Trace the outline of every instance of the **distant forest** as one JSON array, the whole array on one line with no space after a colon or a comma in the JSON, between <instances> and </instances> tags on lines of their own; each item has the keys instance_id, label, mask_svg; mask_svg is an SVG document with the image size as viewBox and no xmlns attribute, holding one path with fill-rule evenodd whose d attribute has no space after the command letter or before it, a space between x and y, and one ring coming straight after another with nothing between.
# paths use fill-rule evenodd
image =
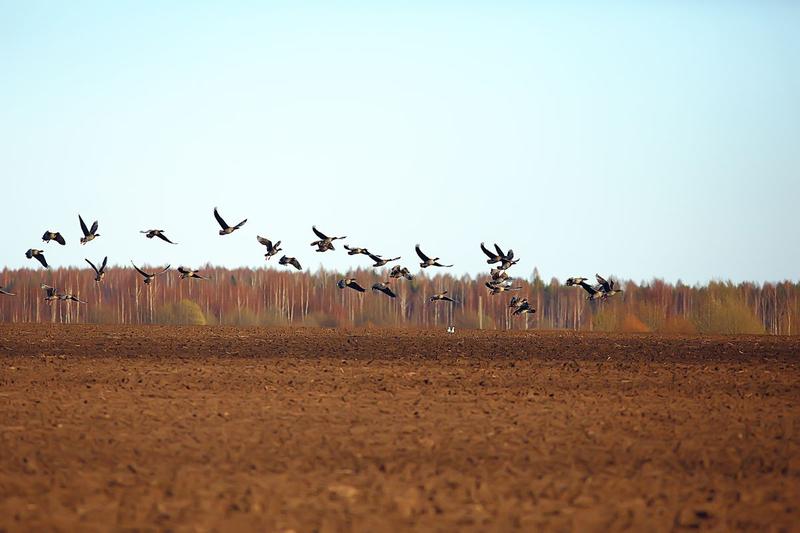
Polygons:
<instances>
[{"instance_id":1,"label":"distant forest","mask_svg":"<svg viewBox=\"0 0 800 533\"><path fill-rule=\"evenodd\" d=\"M345 275L331 271L299 272L272 269L227 269L208 266L200 271L211 280L181 280L175 270L158 277L150 286L144 285L139 275L131 268L111 268L103 283L96 284L92 270L74 268L47 270L3 270L0 284L16 296L0 295L0 321L126 324L174 324L260 326L304 326L325 327L354 326L445 327L495 329L563 329L591 331L794 335L800 333L800 284L788 282L758 284L715 282L700 287L654 280L642 285L623 280L624 292L602 302L586 302L586 293L579 287L568 287L556 279L545 282L535 270L529 279L514 279L521 290L492 296L484 285L485 276L418 275L412 280L391 280L397 299L369 290L373 282L386 280L387 271L362 269L346 272L368 290L364 293L338 288L336 282ZM44 302L43 283L80 296L87 304L64 301ZM512 295L527 297L538 312L514 317L507 306ZM445 289L459 303L429 302L428 296Z\"/></svg>"}]
</instances>

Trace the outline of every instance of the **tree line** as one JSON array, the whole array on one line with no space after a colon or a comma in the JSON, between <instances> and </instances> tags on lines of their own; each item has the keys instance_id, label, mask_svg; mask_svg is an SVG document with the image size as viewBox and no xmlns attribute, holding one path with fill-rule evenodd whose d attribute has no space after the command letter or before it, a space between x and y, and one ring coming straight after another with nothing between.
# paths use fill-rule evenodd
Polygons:
<instances>
[{"instance_id":1,"label":"tree line","mask_svg":"<svg viewBox=\"0 0 800 533\"><path fill-rule=\"evenodd\" d=\"M3 270L2 282L15 296L0 296L0 322L40 322L120 324L214 324L248 326L385 326L433 328L453 325L459 328L492 329L564 329L594 331L689 333L740 333L793 335L800 333L800 283L736 283L718 281L692 286L655 280L645 283L624 282L625 293L601 302L587 302L583 289L565 286L555 278L545 283L535 269L529 279L514 279L522 290L491 296L484 285L486 276L418 275L412 280L393 280L392 286L397 295L394 299L370 290L363 294L336 286L337 279L354 276L365 287L386 279L386 272L362 268L343 273L321 269L314 272L292 272L270 268L232 269L208 266L202 270L209 280L180 280L174 271L161 276L149 286L142 285L140 276L131 268L113 268L102 283L95 283L92 271L76 268ZM42 283L79 295L86 303L43 301ZM513 316L507 305L512 294L528 298L538 312L531 315ZM447 288L457 303L429 303L428 296Z\"/></svg>"}]
</instances>

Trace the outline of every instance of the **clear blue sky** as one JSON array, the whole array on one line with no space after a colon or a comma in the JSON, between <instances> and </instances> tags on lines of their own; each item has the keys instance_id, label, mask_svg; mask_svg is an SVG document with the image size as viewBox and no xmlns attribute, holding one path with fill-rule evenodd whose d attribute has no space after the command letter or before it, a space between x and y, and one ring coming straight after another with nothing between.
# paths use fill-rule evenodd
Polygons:
<instances>
[{"instance_id":1,"label":"clear blue sky","mask_svg":"<svg viewBox=\"0 0 800 533\"><path fill-rule=\"evenodd\" d=\"M505 2L407 2L377 6L372 2L169 2L74 2L0 1L0 174L3 187L1 263L10 267L35 266L22 255L30 247L45 248L52 265L76 265L108 255L111 263L264 265L256 233L283 240L285 250L313 268L367 265L367 258L312 251L312 225L415 266L414 243L473 275L487 268L477 244L497 241L523 258L516 273L527 277L536 265L545 278L604 273L641 281L657 277L673 281L800 279L800 1L700 2ZM100 221L101 238L81 248L77 213ZM248 225L232 236L220 237L211 211L217 205L230 223L249 217ZM137 230L163 228L180 246L145 239ZM40 242L44 229L61 230L69 241L66 248Z\"/></svg>"}]
</instances>

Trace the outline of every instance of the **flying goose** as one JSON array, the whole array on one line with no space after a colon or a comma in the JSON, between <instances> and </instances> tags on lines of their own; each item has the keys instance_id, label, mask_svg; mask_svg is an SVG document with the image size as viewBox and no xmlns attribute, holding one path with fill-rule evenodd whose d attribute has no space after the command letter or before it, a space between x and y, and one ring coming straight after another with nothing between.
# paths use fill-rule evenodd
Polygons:
<instances>
[{"instance_id":1,"label":"flying goose","mask_svg":"<svg viewBox=\"0 0 800 533\"><path fill-rule=\"evenodd\" d=\"M57 296L59 300L64 301L73 301L77 303L81 303L86 304L87 302L80 299L78 296L71 293L63 293Z\"/></svg>"},{"instance_id":2,"label":"flying goose","mask_svg":"<svg viewBox=\"0 0 800 533\"><path fill-rule=\"evenodd\" d=\"M512 287L506 284L493 284L490 282L486 282L485 285L490 291L490 294L493 295L508 291L521 290L522 287Z\"/></svg>"},{"instance_id":3,"label":"flying goose","mask_svg":"<svg viewBox=\"0 0 800 533\"><path fill-rule=\"evenodd\" d=\"M446 296L448 293L447 289L442 292L435 294L429 298L430 303L431 302L443 301L455 303L457 302L448 296Z\"/></svg>"},{"instance_id":4,"label":"flying goose","mask_svg":"<svg viewBox=\"0 0 800 533\"><path fill-rule=\"evenodd\" d=\"M379 291L383 293L392 298L396 298L396 295L389 286L389 281L383 281L385 282L380 282L372 284L372 291Z\"/></svg>"},{"instance_id":5,"label":"flying goose","mask_svg":"<svg viewBox=\"0 0 800 533\"><path fill-rule=\"evenodd\" d=\"M58 232L48 231L43 234L42 240L45 242L55 241L62 245L66 244L64 237Z\"/></svg>"},{"instance_id":6,"label":"flying goose","mask_svg":"<svg viewBox=\"0 0 800 533\"><path fill-rule=\"evenodd\" d=\"M46 268L50 268L44 256L43 250L34 249L30 249L26 251L25 256L29 259L34 258L42 264Z\"/></svg>"},{"instance_id":7,"label":"flying goose","mask_svg":"<svg viewBox=\"0 0 800 533\"><path fill-rule=\"evenodd\" d=\"M107 255L103 260L99 269L88 259L84 259L92 268L95 272L95 282L101 282L105 276L105 272L107 264Z\"/></svg>"},{"instance_id":8,"label":"flying goose","mask_svg":"<svg viewBox=\"0 0 800 533\"><path fill-rule=\"evenodd\" d=\"M344 245L344 249L348 250L348 255L370 255L370 253L367 248L357 247L351 247L347 245Z\"/></svg>"},{"instance_id":9,"label":"flying goose","mask_svg":"<svg viewBox=\"0 0 800 533\"><path fill-rule=\"evenodd\" d=\"M491 288L496 287L510 287L512 283L510 279L491 279L485 283L486 286Z\"/></svg>"},{"instance_id":10,"label":"flying goose","mask_svg":"<svg viewBox=\"0 0 800 533\"><path fill-rule=\"evenodd\" d=\"M55 288L45 284L42 284L41 287L45 292L44 301L50 303L59 299L60 297L57 292Z\"/></svg>"},{"instance_id":11,"label":"flying goose","mask_svg":"<svg viewBox=\"0 0 800 533\"><path fill-rule=\"evenodd\" d=\"M265 255L266 261L283 249L280 248L281 241L277 241L274 245L271 240L257 235L258 242L266 247L267 251Z\"/></svg>"},{"instance_id":12,"label":"flying goose","mask_svg":"<svg viewBox=\"0 0 800 533\"><path fill-rule=\"evenodd\" d=\"M622 289L615 289L615 282L612 280L608 281L600 276L599 274L596 274L596 279L599 285L599 289L603 294L603 299L605 299L623 291Z\"/></svg>"},{"instance_id":13,"label":"flying goose","mask_svg":"<svg viewBox=\"0 0 800 533\"><path fill-rule=\"evenodd\" d=\"M148 285L158 276L168 271L170 267L168 264L163 270L156 272L152 273L148 273L144 271L138 267L132 262L132 264L137 272L143 276L143 282Z\"/></svg>"},{"instance_id":14,"label":"flying goose","mask_svg":"<svg viewBox=\"0 0 800 533\"><path fill-rule=\"evenodd\" d=\"M208 278L203 276L199 274L199 270L193 270L187 267L179 266L177 270L180 274L180 279L195 278L193 279L207 280Z\"/></svg>"},{"instance_id":15,"label":"flying goose","mask_svg":"<svg viewBox=\"0 0 800 533\"><path fill-rule=\"evenodd\" d=\"M508 307L516 309L522 305L527 302L527 298L522 298L517 296L513 296L509 302L509 303Z\"/></svg>"},{"instance_id":16,"label":"flying goose","mask_svg":"<svg viewBox=\"0 0 800 533\"><path fill-rule=\"evenodd\" d=\"M416 252L422 261L419 266L422 268L426 268L431 266L440 267L451 267L454 265L443 265L438 262L440 258L431 258L426 255L422 252L419 244L416 244L415 247Z\"/></svg>"},{"instance_id":17,"label":"flying goose","mask_svg":"<svg viewBox=\"0 0 800 533\"><path fill-rule=\"evenodd\" d=\"M518 305L512 314L514 315L527 314L525 313L531 314L535 313L536 309L532 307L530 303L526 299Z\"/></svg>"},{"instance_id":18,"label":"flying goose","mask_svg":"<svg viewBox=\"0 0 800 533\"><path fill-rule=\"evenodd\" d=\"M284 255L279 259L279 265L290 265L298 270L302 270L301 264L299 262L295 257L291 257Z\"/></svg>"},{"instance_id":19,"label":"flying goose","mask_svg":"<svg viewBox=\"0 0 800 533\"><path fill-rule=\"evenodd\" d=\"M391 259L384 258L379 255L369 253L367 254L374 262L373 267L377 268L385 265L390 262L395 261L400 259L402 257L389 258Z\"/></svg>"},{"instance_id":20,"label":"flying goose","mask_svg":"<svg viewBox=\"0 0 800 533\"><path fill-rule=\"evenodd\" d=\"M504 255L497 245L495 244L496 249L498 249L498 253L492 252L485 247L485 243L481 242L480 247L483 252L487 255L489 259L487 259L487 264L491 264L499 262L503 260Z\"/></svg>"},{"instance_id":21,"label":"flying goose","mask_svg":"<svg viewBox=\"0 0 800 533\"><path fill-rule=\"evenodd\" d=\"M330 250L335 250L332 241L340 239L345 239L347 236L335 237L329 237L317 229L316 226L312 226L312 230L319 239L311 243L311 246L317 246L316 252L324 252Z\"/></svg>"},{"instance_id":22,"label":"flying goose","mask_svg":"<svg viewBox=\"0 0 800 533\"><path fill-rule=\"evenodd\" d=\"M413 275L411 275L409 269L400 265L396 265L392 267L388 277L396 279L401 277L405 277L408 281L409 280L413 279Z\"/></svg>"},{"instance_id":23,"label":"flying goose","mask_svg":"<svg viewBox=\"0 0 800 533\"><path fill-rule=\"evenodd\" d=\"M79 213L79 220L82 232L84 236L80 240L80 244L85 244L101 235L97 231L99 226L98 221L94 221L91 227L91 231L86 225Z\"/></svg>"},{"instance_id":24,"label":"flying goose","mask_svg":"<svg viewBox=\"0 0 800 533\"><path fill-rule=\"evenodd\" d=\"M8 292L8 288L10 287L0 287L0 294L9 296L13 296L16 294L14 293Z\"/></svg>"},{"instance_id":25,"label":"flying goose","mask_svg":"<svg viewBox=\"0 0 800 533\"><path fill-rule=\"evenodd\" d=\"M346 278L338 281L337 285L340 289L349 288L357 291L362 293L366 290L358 284L355 278Z\"/></svg>"},{"instance_id":26,"label":"flying goose","mask_svg":"<svg viewBox=\"0 0 800 533\"><path fill-rule=\"evenodd\" d=\"M221 227L222 229L219 230L219 235L227 235L242 227L247 221L247 219L242 220L241 222L236 225L232 227L228 225L225 221L220 215L218 211L217 207L215 207L213 212L215 218Z\"/></svg>"},{"instance_id":27,"label":"flying goose","mask_svg":"<svg viewBox=\"0 0 800 533\"><path fill-rule=\"evenodd\" d=\"M588 293L587 300L593 301L601 298L602 294L599 290L586 283L586 281L580 281L577 285L581 287Z\"/></svg>"},{"instance_id":28,"label":"flying goose","mask_svg":"<svg viewBox=\"0 0 800 533\"><path fill-rule=\"evenodd\" d=\"M566 280L565 285L568 286L572 286L579 285L583 282L587 281L587 278L581 277L571 277Z\"/></svg>"},{"instance_id":29,"label":"flying goose","mask_svg":"<svg viewBox=\"0 0 800 533\"><path fill-rule=\"evenodd\" d=\"M492 269L490 275L491 273L491 278L493 282L499 282L506 281L511 279L507 271L499 269Z\"/></svg>"},{"instance_id":30,"label":"flying goose","mask_svg":"<svg viewBox=\"0 0 800 533\"><path fill-rule=\"evenodd\" d=\"M178 243L171 241L168 237L164 235L164 230L154 229L143 231L139 232L143 234L149 239L153 239L151 238L157 237L166 242L172 244L178 244Z\"/></svg>"}]
</instances>

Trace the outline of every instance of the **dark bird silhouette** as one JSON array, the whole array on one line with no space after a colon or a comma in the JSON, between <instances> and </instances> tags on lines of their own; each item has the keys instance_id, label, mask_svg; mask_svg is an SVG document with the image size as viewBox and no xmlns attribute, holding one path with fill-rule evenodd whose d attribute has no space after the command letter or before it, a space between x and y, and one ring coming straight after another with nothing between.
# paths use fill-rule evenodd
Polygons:
<instances>
[{"instance_id":1,"label":"dark bird silhouette","mask_svg":"<svg viewBox=\"0 0 800 533\"><path fill-rule=\"evenodd\" d=\"M265 259L268 260L282 250L280 247L281 241L277 241L274 245L271 240L257 235L258 242L266 247L267 251L265 255Z\"/></svg>"},{"instance_id":2,"label":"dark bird silhouette","mask_svg":"<svg viewBox=\"0 0 800 533\"><path fill-rule=\"evenodd\" d=\"M7 287L0 287L0 294L10 296L15 296L15 293L9 292L9 286L5 286Z\"/></svg>"},{"instance_id":3,"label":"dark bird silhouette","mask_svg":"<svg viewBox=\"0 0 800 533\"><path fill-rule=\"evenodd\" d=\"M319 239L311 243L311 246L317 246L316 252L324 252L330 250L336 250L332 243L332 241L346 238L346 236L336 237L329 237L317 229L316 226L312 226L312 230Z\"/></svg>"},{"instance_id":4,"label":"dark bird silhouette","mask_svg":"<svg viewBox=\"0 0 800 533\"><path fill-rule=\"evenodd\" d=\"M439 263L440 258L436 257L432 259L422 252L419 243L415 247L416 252L422 261L420 264L420 268L426 268L431 266L440 267L451 267L454 265L444 265Z\"/></svg>"},{"instance_id":5,"label":"dark bird silhouette","mask_svg":"<svg viewBox=\"0 0 800 533\"><path fill-rule=\"evenodd\" d=\"M148 285L158 276L168 271L170 267L168 264L163 270L157 272L149 273L144 271L138 267L132 262L132 264L138 273L143 276L143 282Z\"/></svg>"},{"instance_id":6,"label":"dark bird silhouette","mask_svg":"<svg viewBox=\"0 0 800 533\"><path fill-rule=\"evenodd\" d=\"M565 281L566 286L574 286L579 285L583 282L587 281L587 278L581 277L570 277Z\"/></svg>"},{"instance_id":7,"label":"dark bird silhouette","mask_svg":"<svg viewBox=\"0 0 800 533\"><path fill-rule=\"evenodd\" d=\"M105 276L107 263L107 255L103 260L99 269L88 259L85 258L85 261L91 266L95 273L95 282L101 282Z\"/></svg>"},{"instance_id":8,"label":"dark bird silhouette","mask_svg":"<svg viewBox=\"0 0 800 533\"><path fill-rule=\"evenodd\" d=\"M599 299L604 295L598 290L585 282L587 281L581 281L576 284L581 287L586 291L588 295L586 299L592 301Z\"/></svg>"},{"instance_id":9,"label":"dark bird silhouette","mask_svg":"<svg viewBox=\"0 0 800 533\"><path fill-rule=\"evenodd\" d=\"M152 230L140 231L140 233L144 234L149 239L156 237L168 243L173 244L179 244L172 241L164 234L164 230L154 229L150 229Z\"/></svg>"},{"instance_id":10,"label":"dark bird silhouette","mask_svg":"<svg viewBox=\"0 0 800 533\"><path fill-rule=\"evenodd\" d=\"M219 213L217 208L215 207L213 212L215 218L222 229L219 230L219 235L227 235L242 227L247 221L247 219L243 220L236 225L232 227L228 225Z\"/></svg>"},{"instance_id":11,"label":"dark bird silhouette","mask_svg":"<svg viewBox=\"0 0 800 533\"><path fill-rule=\"evenodd\" d=\"M408 268L398 265L394 265L391 270L389 276L391 278L398 279L396 278L404 277L408 280L413 279L413 275L410 272Z\"/></svg>"},{"instance_id":12,"label":"dark bird silhouette","mask_svg":"<svg viewBox=\"0 0 800 533\"><path fill-rule=\"evenodd\" d=\"M509 303L508 307L516 309L517 308L525 302L527 302L527 298L522 298L517 296L513 296L509 302Z\"/></svg>"},{"instance_id":13,"label":"dark bird silhouette","mask_svg":"<svg viewBox=\"0 0 800 533\"><path fill-rule=\"evenodd\" d=\"M512 287L508 285L504 284L494 284L490 282L486 282L485 285L490 291L490 294L493 295L509 291L519 290L523 287Z\"/></svg>"},{"instance_id":14,"label":"dark bird silhouette","mask_svg":"<svg viewBox=\"0 0 800 533\"><path fill-rule=\"evenodd\" d=\"M80 244L85 244L93 240L101 235L97 231L99 226L98 221L94 221L90 229L87 228L87 226L81 216L79 214L79 221L82 232L84 236L80 240Z\"/></svg>"},{"instance_id":15,"label":"dark bird silhouette","mask_svg":"<svg viewBox=\"0 0 800 533\"><path fill-rule=\"evenodd\" d=\"M86 304L87 302L80 299L78 296L71 293L63 293L58 295L58 299L62 301L73 301L77 303L81 303Z\"/></svg>"},{"instance_id":16,"label":"dark bird silhouette","mask_svg":"<svg viewBox=\"0 0 800 533\"><path fill-rule=\"evenodd\" d=\"M615 288L615 282L612 280L608 281L602 277L598 274L596 274L596 279L598 283L600 292L602 293L604 299L608 298L622 292L624 290Z\"/></svg>"},{"instance_id":17,"label":"dark bird silhouette","mask_svg":"<svg viewBox=\"0 0 800 533\"><path fill-rule=\"evenodd\" d=\"M344 245L344 249L348 250L348 255L370 255L370 253L367 248L355 247L351 247L347 245Z\"/></svg>"},{"instance_id":18,"label":"dark bird silhouette","mask_svg":"<svg viewBox=\"0 0 800 533\"><path fill-rule=\"evenodd\" d=\"M379 255L370 253L366 254L375 262L372 266L377 268L385 265L390 262L395 261L400 259L400 257L390 258L384 258Z\"/></svg>"},{"instance_id":19,"label":"dark bird silhouette","mask_svg":"<svg viewBox=\"0 0 800 533\"><path fill-rule=\"evenodd\" d=\"M302 270L301 264L295 257L291 257L284 255L279 259L279 265L290 265L298 270Z\"/></svg>"},{"instance_id":20,"label":"dark bird silhouette","mask_svg":"<svg viewBox=\"0 0 800 533\"><path fill-rule=\"evenodd\" d=\"M346 278L338 281L337 285L339 289L349 288L357 291L362 293L366 290L358 284L355 278Z\"/></svg>"},{"instance_id":21,"label":"dark bird silhouette","mask_svg":"<svg viewBox=\"0 0 800 533\"><path fill-rule=\"evenodd\" d=\"M44 301L50 303L59 299L59 296L55 288L45 284L42 284L41 287L45 292Z\"/></svg>"},{"instance_id":22,"label":"dark bird silhouette","mask_svg":"<svg viewBox=\"0 0 800 533\"><path fill-rule=\"evenodd\" d=\"M50 268L45 258L44 254L42 250L34 249L30 249L26 251L25 256L29 259L34 258L41 263L44 268Z\"/></svg>"},{"instance_id":23,"label":"dark bird silhouette","mask_svg":"<svg viewBox=\"0 0 800 533\"><path fill-rule=\"evenodd\" d=\"M449 302L456 303L456 301L448 296L446 296L448 293L447 289L442 292L435 294L429 298L430 303L431 302L444 301Z\"/></svg>"},{"instance_id":24,"label":"dark bird silhouette","mask_svg":"<svg viewBox=\"0 0 800 533\"><path fill-rule=\"evenodd\" d=\"M490 275L491 273L491 278L493 282L503 282L511 279L507 271L499 269L492 269Z\"/></svg>"},{"instance_id":25,"label":"dark bird silhouette","mask_svg":"<svg viewBox=\"0 0 800 533\"><path fill-rule=\"evenodd\" d=\"M488 256L487 264L491 264L499 262L503 260L504 255L501 250L497 253L491 251L486 248L484 243L481 241L480 247L484 254ZM496 243L494 247L497 247Z\"/></svg>"},{"instance_id":26,"label":"dark bird silhouette","mask_svg":"<svg viewBox=\"0 0 800 533\"><path fill-rule=\"evenodd\" d=\"M187 267L179 266L177 270L180 274L180 279L184 279L191 278L196 279L207 280L208 278L203 276L199 274L199 270L193 270Z\"/></svg>"},{"instance_id":27,"label":"dark bird silhouette","mask_svg":"<svg viewBox=\"0 0 800 533\"><path fill-rule=\"evenodd\" d=\"M389 286L389 281L381 282L372 284L372 291L379 291L383 293L392 298L396 298L396 295Z\"/></svg>"},{"instance_id":28,"label":"dark bird silhouette","mask_svg":"<svg viewBox=\"0 0 800 533\"><path fill-rule=\"evenodd\" d=\"M45 242L55 241L62 245L66 244L64 237L58 232L48 231L43 234L42 240Z\"/></svg>"},{"instance_id":29,"label":"dark bird silhouette","mask_svg":"<svg viewBox=\"0 0 800 533\"><path fill-rule=\"evenodd\" d=\"M530 303L525 299L520 305L516 307L512 314L515 315L528 314L532 314L536 312L536 309L532 307Z\"/></svg>"}]
</instances>

